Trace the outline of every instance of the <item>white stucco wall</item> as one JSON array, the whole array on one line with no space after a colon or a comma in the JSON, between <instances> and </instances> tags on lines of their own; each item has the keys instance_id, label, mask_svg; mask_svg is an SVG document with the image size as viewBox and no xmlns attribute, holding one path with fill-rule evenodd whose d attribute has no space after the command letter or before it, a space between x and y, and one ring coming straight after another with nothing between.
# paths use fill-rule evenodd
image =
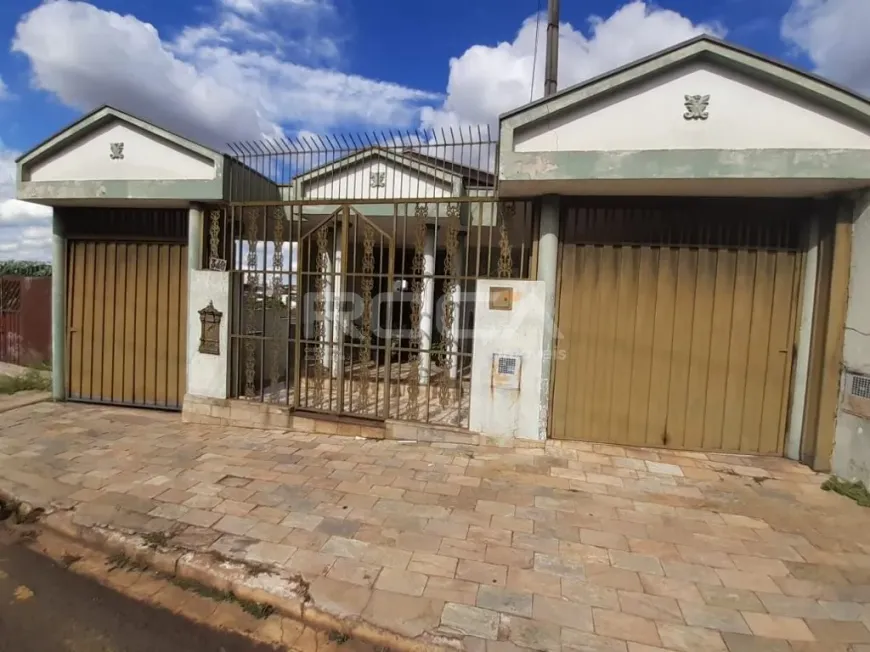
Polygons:
<instances>
[{"instance_id":1,"label":"white stucco wall","mask_svg":"<svg viewBox=\"0 0 870 652\"><path fill-rule=\"evenodd\" d=\"M106 180L209 180L216 176L213 162L129 125L114 121L48 159L34 164L30 169L29 176L25 181ZM111 159L111 143L124 143L123 159Z\"/></svg>"},{"instance_id":2,"label":"white stucco wall","mask_svg":"<svg viewBox=\"0 0 870 652\"><path fill-rule=\"evenodd\" d=\"M226 398L230 316L229 305L229 290L230 284L229 273L189 269L188 362L187 393L195 396L215 398ZM220 355L203 354L199 352L199 344L201 329L198 311L206 307L209 301L213 302L215 308L223 313L220 335Z\"/></svg>"},{"instance_id":3,"label":"white stucco wall","mask_svg":"<svg viewBox=\"0 0 870 652\"><path fill-rule=\"evenodd\" d=\"M417 170L405 167L381 158L371 158L363 161L357 165L326 174L320 178L315 178L303 185L302 194L305 199L322 199L343 198L366 199L389 199L407 197L411 198L424 197L430 198L447 197L452 196L452 184L431 178ZM385 175L383 187L371 187L371 173L381 173Z\"/></svg>"},{"instance_id":4,"label":"white stucco wall","mask_svg":"<svg viewBox=\"0 0 870 652\"><path fill-rule=\"evenodd\" d=\"M538 418L542 376L542 345L544 333L545 287L542 281L500 280L478 280L475 301L474 334L469 428L484 435L539 440ZM521 356L520 381L518 390L493 387L493 357L496 353ZM492 310L488 307L491 287L513 287L513 307L511 311Z\"/></svg>"},{"instance_id":5,"label":"white stucco wall","mask_svg":"<svg viewBox=\"0 0 870 652\"><path fill-rule=\"evenodd\" d=\"M852 246L848 304L844 340L843 365L847 371L870 374L870 258L867 254L870 250L870 193L856 204ZM843 410L842 400L838 411L832 465L833 473L844 478L861 480L870 487L870 421ZM841 381L841 395L846 388Z\"/></svg>"},{"instance_id":6,"label":"white stucco wall","mask_svg":"<svg viewBox=\"0 0 870 652\"><path fill-rule=\"evenodd\" d=\"M870 133L847 122L824 109L709 64L694 64L652 80L581 110L552 118L515 135L516 152L699 149L870 149ZM710 95L707 120L685 120L685 95Z\"/></svg>"}]
</instances>

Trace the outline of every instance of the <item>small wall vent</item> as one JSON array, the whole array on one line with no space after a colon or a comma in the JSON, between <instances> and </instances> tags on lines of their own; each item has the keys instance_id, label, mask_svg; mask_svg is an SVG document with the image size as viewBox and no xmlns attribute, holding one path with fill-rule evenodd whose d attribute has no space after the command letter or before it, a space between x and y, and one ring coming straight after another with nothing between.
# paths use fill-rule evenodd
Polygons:
<instances>
[{"instance_id":1,"label":"small wall vent","mask_svg":"<svg viewBox=\"0 0 870 652\"><path fill-rule=\"evenodd\" d=\"M491 376L493 388L513 390L520 390L521 369L522 357L518 355L503 354L495 353L493 357Z\"/></svg>"},{"instance_id":2,"label":"small wall vent","mask_svg":"<svg viewBox=\"0 0 870 652\"><path fill-rule=\"evenodd\" d=\"M846 372L844 387L844 410L863 418L870 419L870 375L853 372Z\"/></svg>"}]
</instances>

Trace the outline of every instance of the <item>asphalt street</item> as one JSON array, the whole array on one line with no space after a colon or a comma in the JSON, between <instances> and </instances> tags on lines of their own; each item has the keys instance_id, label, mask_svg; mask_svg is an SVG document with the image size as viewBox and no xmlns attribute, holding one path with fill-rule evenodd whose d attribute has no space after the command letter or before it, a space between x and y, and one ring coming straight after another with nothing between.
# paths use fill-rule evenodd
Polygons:
<instances>
[{"instance_id":1,"label":"asphalt street","mask_svg":"<svg viewBox=\"0 0 870 652\"><path fill-rule=\"evenodd\" d=\"M231 633L213 630L165 610L147 605L120 594L86 577L76 574L57 563L15 542L11 536L0 527L0 652L273 652L272 648Z\"/></svg>"}]
</instances>

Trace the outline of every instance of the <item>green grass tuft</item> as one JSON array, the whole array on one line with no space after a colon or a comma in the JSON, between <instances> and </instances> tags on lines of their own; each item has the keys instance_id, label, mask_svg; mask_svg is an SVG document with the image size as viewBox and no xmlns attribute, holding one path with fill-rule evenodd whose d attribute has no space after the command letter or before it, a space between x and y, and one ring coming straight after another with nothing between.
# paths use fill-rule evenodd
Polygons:
<instances>
[{"instance_id":1,"label":"green grass tuft","mask_svg":"<svg viewBox=\"0 0 870 652\"><path fill-rule=\"evenodd\" d=\"M51 385L51 378L43 372L32 369L20 375L0 375L0 394L5 395L13 394L21 391L34 390L46 391L50 389Z\"/></svg>"},{"instance_id":2,"label":"green grass tuft","mask_svg":"<svg viewBox=\"0 0 870 652\"><path fill-rule=\"evenodd\" d=\"M863 507L870 507L870 492L864 484L860 481L850 482L834 476L830 476L820 487L825 491L832 491L849 498L853 500L859 505Z\"/></svg>"},{"instance_id":3,"label":"green grass tuft","mask_svg":"<svg viewBox=\"0 0 870 652\"><path fill-rule=\"evenodd\" d=\"M328 637L330 641L341 645L348 641L349 637L346 633L334 630L329 632Z\"/></svg>"}]
</instances>

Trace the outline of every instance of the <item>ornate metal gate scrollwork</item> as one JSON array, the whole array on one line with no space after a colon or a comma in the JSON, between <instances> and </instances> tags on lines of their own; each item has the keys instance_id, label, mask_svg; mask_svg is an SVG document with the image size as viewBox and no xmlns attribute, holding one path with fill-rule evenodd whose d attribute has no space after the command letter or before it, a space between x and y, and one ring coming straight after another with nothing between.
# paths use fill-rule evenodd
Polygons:
<instances>
[{"instance_id":1,"label":"ornate metal gate scrollwork","mask_svg":"<svg viewBox=\"0 0 870 652\"><path fill-rule=\"evenodd\" d=\"M256 344L255 336L257 330L254 322L255 312L257 305L257 281L256 276L258 256L258 246L257 225L259 209L254 208L246 208L244 214L247 243L248 247L246 260L248 273L244 282L248 285L246 293L246 330L248 337L245 342L245 396L252 399L255 395L255 386L254 382L256 362L255 356Z\"/></svg>"},{"instance_id":2,"label":"ornate metal gate scrollwork","mask_svg":"<svg viewBox=\"0 0 870 652\"><path fill-rule=\"evenodd\" d=\"M327 371L325 365L325 354L328 336L325 329L327 304L326 299L326 276L329 270L328 264L329 258L328 247L328 235L327 228L322 227L315 233L316 251L316 269L317 273L314 278L314 290L315 294L314 303L314 338L316 343L308 346L309 359L313 364L314 377L313 388L313 407L320 408L324 402L323 392L325 376Z\"/></svg>"},{"instance_id":3,"label":"ornate metal gate scrollwork","mask_svg":"<svg viewBox=\"0 0 870 652\"><path fill-rule=\"evenodd\" d=\"M362 344L359 361L360 373L360 403L363 410L368 411L369 403L371 352L372 324L372 293L374 286L374 280L373 275L375 271L374 248L375 230L370 224L365 223L363 229L363 247L362 270L363 276L361 280L362 302L363 302L360 335Z\"/></svg>"},{"instance_id":4,"label":"ornate metal gate scrollwork","mask_svg":"<svg viewBox=\"0 0 870 652\"><path fill-rule=\"evenodd\" d=\"M283 290L282 282L284 259L283 249L284 241L284 225L285 217L283 208L275 207L272 214L273 228L272 282L271 286L272 292L271 302L267 305L264 296L264 307L270 327L271 359L270 379L273 390L273 401L279 398L278 386L283 361L286 365L286 337L282 338L281 318L283 312L281 298Z\"/></svg>"},{"instance_id":5,"label":"ornate metal gate scrollwork","mask_svg":"<svg viewBox=\"0 0 870 652\"><path fill-rule=\"evenodd\" d=\"M456 317L455 291L457 287L457 279L459 271L459 246L460 212L458 206L452 204L447 210L447 222L445 238L444 273L445 277L443 295L442 321L439 386L439 400L442 408L447 408L450 404L452 391L456 383L459 372L459 363L456 350L453 329Z\"/></svg>"},{"instance_id":6,"label":"ornate metal gate scrollwork","mask_svg":"<svg viewBox=\"0 0 870 652\"><path fill-rule=\"evenodd\" d=\"M513 269L512 251L509 237L508 222L512 220L515 214L515 207L513 203L499 203L499 247L500 253L497 274L499 278L507 278L511 277Z\"/></svg>"},{"instance_id":7,"label":"ornate metal gate scrollwork","mask_svg":"<svg viewBox=\"0 0 870 652\"><path fill-rule=\"evenodd\" d=\"M428 208L426 204L418 204L415 213L415 231L414 254L412 261L411 271L413 278L411 290L413 295L410 310L411 331L410 336L410 349L408 387L408 419L419 419L420 360L421 340L420 326L422 315L424 286L425 256L425 242L428 226Z\"/></svg>"}]
</instances>

